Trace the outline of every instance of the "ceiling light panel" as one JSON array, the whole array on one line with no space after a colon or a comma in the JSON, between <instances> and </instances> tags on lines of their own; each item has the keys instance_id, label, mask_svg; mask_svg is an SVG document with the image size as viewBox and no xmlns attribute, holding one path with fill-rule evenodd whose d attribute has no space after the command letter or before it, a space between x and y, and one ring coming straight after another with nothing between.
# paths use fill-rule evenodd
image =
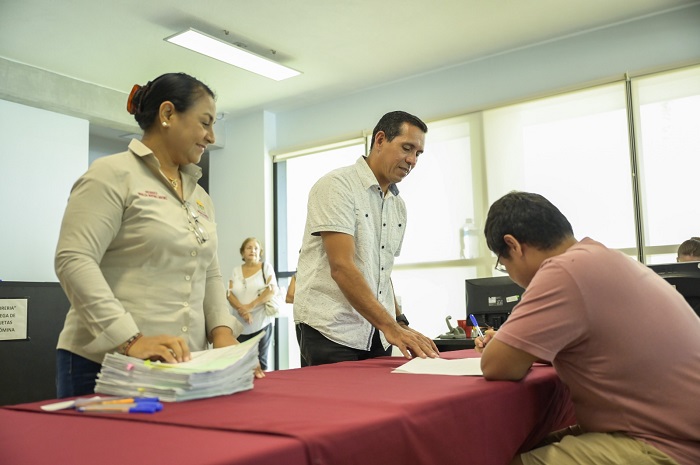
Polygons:
<instances>
[{"instance_id":1,"label":"ceiling light panel","mask_svg":"<svg viewBox=\"0 0 700 465\"><path fill-rule=\"evenodd\" d=\"M300 72L248 51L191 28L187 30L166 38L164 40L215 59L263 76L278 81L302 74Z\"/></svg>"}]
</instances>

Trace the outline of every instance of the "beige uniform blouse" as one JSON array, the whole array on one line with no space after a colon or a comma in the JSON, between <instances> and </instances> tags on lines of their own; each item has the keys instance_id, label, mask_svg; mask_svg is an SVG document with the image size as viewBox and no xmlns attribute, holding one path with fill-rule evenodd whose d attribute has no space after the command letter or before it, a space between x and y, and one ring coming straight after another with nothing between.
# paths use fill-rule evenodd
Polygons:
<instances>
[{"instance_id":1,"label":"beige uniform blouse","mask_svg":"<svg viewBox=\"0 0 700 465\"><path fill-rule=\"evenodd\" d=\"M220 326L231 327L235 336L241 333L241 325L230 315L217 255L217 239L213 204L208 194L197 183L202 171L195 165L181 167L185 202L181 201L160 171L158 161L149 148L137 140L132 140L128 151L95 160L87 171L73 186L63 220L55 260L56 273L71 303L57 346L98 363L110 352L139 331L148 337L163 334L184 337L191 350L205 350L211 329Z\"/></svg>"}]
</instances>

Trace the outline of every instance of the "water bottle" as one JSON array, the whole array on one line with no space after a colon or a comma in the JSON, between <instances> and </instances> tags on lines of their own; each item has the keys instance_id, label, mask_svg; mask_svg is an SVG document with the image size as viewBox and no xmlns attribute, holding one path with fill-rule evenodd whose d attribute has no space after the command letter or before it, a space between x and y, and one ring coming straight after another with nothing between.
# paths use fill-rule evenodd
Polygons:
<instances>
[{"instance_id":1,"label":"water bottle","mask_svg":"<svg viewBox=\"0 0 700 465\"><path fill-rule=\"evenodd\" d=\"M472 218L467 218L461 229L461 253L460 255L462 259L472 259L477 257L479 252L478 234L478 230Z\"/></svg>"}]
</instances>

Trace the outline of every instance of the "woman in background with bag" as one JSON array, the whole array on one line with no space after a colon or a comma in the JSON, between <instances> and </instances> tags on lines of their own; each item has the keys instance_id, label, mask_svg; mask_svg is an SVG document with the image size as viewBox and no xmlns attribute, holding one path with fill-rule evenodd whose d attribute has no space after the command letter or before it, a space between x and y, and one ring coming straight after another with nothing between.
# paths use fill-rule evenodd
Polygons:
<instances>
[{"instance_id":1,"label":"woman in background with bag","mask_svg":"<svg viewBox=\"0 0 700 465\"><path fill-rule=\"evenodd\" d=\"M228 287L227 298L234 310L233 314L243 325L243 331L237 339L241 343L258 335L261 331L265 331L265 335L259 340L259 359L262 370L268 370L268 350L271 342L272 326L272 320L279 312L278 286L272 265L261 260L264 251L260 243L254 236L244 240L240 250L241 256L244 263L235 267Z\"/></svg>"}]
</instances>

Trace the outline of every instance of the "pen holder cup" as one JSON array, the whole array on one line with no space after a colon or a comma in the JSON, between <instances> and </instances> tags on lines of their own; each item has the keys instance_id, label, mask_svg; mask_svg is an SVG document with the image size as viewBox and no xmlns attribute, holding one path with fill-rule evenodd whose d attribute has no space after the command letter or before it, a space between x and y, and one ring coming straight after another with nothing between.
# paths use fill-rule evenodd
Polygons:
<instances>
[{"instance_id":1,"label":"pen holder cup","mask_svg":"<svg viewBox=\"0 0 700 465\"><path fill-rule=\"evenodd\" d=\"M467 320L457 320L458 327L462 328L468 336L471 332L471 327L467 325Z\"/></svg>"}]
</instances>

